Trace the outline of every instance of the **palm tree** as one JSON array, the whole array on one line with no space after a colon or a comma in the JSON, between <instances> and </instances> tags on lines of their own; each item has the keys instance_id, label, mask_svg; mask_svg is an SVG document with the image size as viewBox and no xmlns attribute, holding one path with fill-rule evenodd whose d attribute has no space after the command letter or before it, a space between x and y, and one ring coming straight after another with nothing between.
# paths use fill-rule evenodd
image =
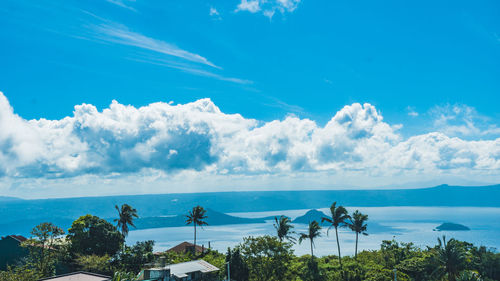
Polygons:
<instances>
[{"instance_id":1,"label":"palm tree","mask_svg":"<svg viewBox=\"0 0 500 281\"><path fill-rule=\"evenodd\" d=\"M465 253L463 249L455 239L451 239L447 241L444 235L442 239L438 238L437 255L435 256L436 262L439 266L433 273L432 275L442 277L447 276L448 281L456 281L460 271L464 266L466 259Z\"/></svg>"},{"instance_id":2,"label":"palm tree","mask_svg":"<svg viewBox=\"0 0 500 281\"><path fill-rule=\"evenodd\" d=\"M198 226L209 225L203 220L207 218L206 214L206 210L203 207L199 206L195 206L197 207L193 207L193 208L186 217L187 217L186 224L190 224L193 223L194 227L194 239L193 254L196 253L196 225L200 225Z\"/></svg>"},{"instance_id":3,"label":"palm tree","mask_svg":"<svg viewBox=\"0 0 500 281\"><path fill-rule=\"evenodd\" d=\"M310 240L311 252L311 258L313 258L314 257L313 252L314 243L314 239L321 236L321 227L317 221L313 221L309 223L308 232L309 233L301 233L299 237L299 245L304 239L308 239Z\"/></svg>"},{"instance_id":4,"label":"palm tree","mask_svg":"<svg viewBox=\"0 0 500 281\"><path fill-rule=\"evenodd\" d=\"M129 225L134 227L135 229L135 226L133 222L134 218L138 218L137 211L137 210L133 208L129 205L127 204L123 204L120 209L117 204L115 207L118 212L118 219L114 219L115 222L117 222L117 227L121 232L124 237L128 236L129 229Z\"/></svg>"},{"instance_id":5,"label":"palm tree","mask_svg":"<svg viewBox=\"0 0 500 281\"><path fill-rule=\"evenodd\" d=\"M295 233L295 232L291 230L295 227L291 224L291 219L285 216L281 216L278 218L279 217L274 217L275 220L274 227L276 229L278 238L279 238L280 242L283 242L284 238L292 242L293 242L297 239L290 235Z\"/></svg>"},{"instance_id":6,"label":"palm tree","mask_svg":"<svg viewBox=\"0 0 500 281\"><path fill-rule=\"evenodd\" d=\"M336 202L333 202L330 208L331 217L324 217L322 218L322 222L327 221L330 225L327 231L327 236L329 231L333 226L335 228L336 238L338 249L338 256L341 272L342 270L342 265L341 258L340 245L338 237L338 228L341 227L345 227L346 225L346 221L350 218L346 209L342 206L336 206Z\"/></svg>"},{"instance_id":7,"label":"palm tree","mask_svg":"<svg viewBox=\"0 0 500 281\"><path fill-rule=\"evenodd\" d=\"M357 259L358 239L358 235L360 234L367 235L369 234L365 231L367 230L367 226L366 222L368 219L368 215L363 214L356 210L352 215L350 219L349 225L348 225L350 229L356 233L355 254L355 259Z\"/></svg>"}]
</instances>

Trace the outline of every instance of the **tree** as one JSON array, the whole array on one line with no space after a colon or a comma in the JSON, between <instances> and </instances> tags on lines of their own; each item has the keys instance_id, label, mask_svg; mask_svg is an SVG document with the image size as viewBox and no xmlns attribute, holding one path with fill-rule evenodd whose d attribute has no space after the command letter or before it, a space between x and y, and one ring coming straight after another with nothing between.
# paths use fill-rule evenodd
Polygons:
<instances>
[{"instance_id":1,"label":"tree","mask_svg":"<svg viewBox=\"0 0 500 281\"><path fill-rule=\"evenodd\" d=\"M124 272L115 272L111 281L134 281L138 280L136 275L134 273Z\"/></svg>"},{"instance_id":2,"label":"tree","mask_svg":"<svg viewBox=\"0 0 500 281\"><path fill-rule=\"evenodd\" d=\"M293 256L292 244L288 242L280 242L278 238L276 237L265 235L266 236L254 237L245 237L243 242L237 246L241 254L249 269L249 278L253 281L272 281L291 280L288 275L290 274L289 266Z\"/></svg>"},{"instance_id":3,"label":"tree","mask_svg":"<svg viewBox=\"0 0 500 281\"><path fill-rule=\"evenodd\" d=\"M318 261L317 259L313 257L313 258L307 260L306 265L302 271L300 275L301 279L305 281L320 281L324 280L324 277L321 272L319 266Z\"/></svg>"},{"instance_id":4,"label":"tree","mask_svg":"<svg viewBox=\"0 0 500 281\"><path fill-rule=\"evenodd\" d=\"M200 225L198 226L209 225L203 220L207 218L206 214L206 210L203 207L199 206L195 206L197 207L193 207L193 208L186 217L187 217L186 224L189 224L188 225L192 223L194 226L194 241L193 254L197 253L196 252L196 225Z\"/></svg>"},{"instance_id":5,"label":"tree","mask_svg":"<svg viewBox=\"0 0 500 281\"><path fill-rule=\"evenodd\" d=\"M462 271L457 278L457 281L482 281L482 278L476 273L472 271Z\"/></svg>"},{"instance_id":6,"label":"tree","mask_svg":"<svg viewBox=\"0 0 500 281\"><path fill-rule=\"evenodd\" d=\"M442 277L447 276L448 281L456 281L460 271L464 269L464 265L466 261L465 251L457 240L453 239L446 241L446 237L443 235L442 239L438 238L438 244L436 248L435 248L437 252L435 258L435 262L438 266L433 274L435 276Z\"/></svg>"},{"instance_id":7,"label":"tree","mask_svg":"<svg viewBox=\"0 0 500 281\"><path fill-rule=\"evenodd\" d=\"M281 216L278 218L279 217L274 217L275 220L274 227L276 229L278 238L279 238L280 242L283 242L284 238L293 243L296 239L291 235L295 233L295 232L291 230L295 227L291 224L291 219L285 216Z\"/></svg>"},{"instance_id":8,"label":"tree","mask_svg":"<svg viewBox=\"0 0 500 281\"><path fill-rule=\"evenodd\" d=\"M113 262L114 266L123 272L128 272L138 274L145 264L152 263L155 257L153 253L154 241L149 239L148 241L138 242L133 246L125 246L125 249L117 255Z\"/></svg>"},{"instance_id":9,"label":"tree","mask_svg":"<svg viewBox=\"0 0 500 281\"><path fill-rule=\"evenodd\" d=\"M28 266L25 265L23 266L14 267L8 266L6 271L0 271L0 281L36 281L43 277L39 274L39 272L32 268Z\"/></svg>"},{"instance_id":10,"label":"tree","mask_svg":"<svg viewBox=\"0 0 500 281\"><path fill-rule=\"evenodd\" d=\"M229 264L230 270L230 276L232 280L241 281L248 281L249 279L249 270L248 266L245 261L244 261L239 248L235 248L232 252L230 248L229 247L226 256L226 260Z\"/></svg>"},{"instance_id":11,"label":"tree","mask_svg":"<svg viewBox=\"0 0 500 281\"><path fill-rule=\"evenodd\" d=\"M303 240L308 239L310 240L311 254L311 258L315 257L314 256L313 251L314 243L314 239L321 236L321 227L317 221L313 221L309 223L308 232L306 233L301 233L299 237L299 245Z\"/></svg>"},{"instance_id":12,"label":"tree","mask_svg":"<svg viewBox=\"0 0 500 281\"><path fill-rule=\"evenodd\" d=\"M111 275L114 271L111 265L111 260L110 256L106 254L107 255L100 256L92 254L93 255L78 255L75 261L79 270L100 274Z\"/></svg>"},{"instance_id":13,"label":"tree","mask_svg":"<svg viewBox=\"0 0 500 281\"><path fill-rule=\"evenodd\" d=\"M355 252L355 259L357 259L358 240L358 236L359 234L368 235L368 233L366 233L367 227L366 221L368 220L368 215L363 214L356 210L353 214L348 225L350 229L356 233Z\"/></svg>"},{"instance_id":14,"label":"tree","mask_svg":"<svg viewBox=\"0 0 500 281\"><path fill-rule=\"evenodd\" d=\"M330 208L330 213L331 217L324 217L322 218L322 222L327 221L330 225L327 231L327 236L329 231L332 227L334 227L336 235L336 239L338 250L338 254L339 264L342 272L342 262L341 258L340 245L338 237L338 228L341 227L345 227L346 225L346 221L350 218L346 209L342 206L336 206L336 202L333 202Z\"/></svg>"},{"instance_id":15,"label":"tree","mask_svg":"<svg viewBox=\"0 0 500 281\"><path fill-rule=\"evenodd\" d=\"M64 234L64 231L60 228L49 222L45 222L40 224L33 228L31 232L32 238L24 242L23 246L28 248L29 252L29 261L36 271L43 277L52 276L55 272L55 266L59 258L61 242L57 239Z\"/></svg>"},{"instance_id":16,"label":"tree","mask_svg":"<svg viewBox=\"0 0 500 281\"><path fill-rule=\"evenodd\" d=\"M133 208L129 205L127 204L123 204L120 209L117 204L115 207L118 212L119 219L114 219L115 222L117 222L117 227L121 232L124 237L128 236L129 229L129 225L134 227L135 229L135 226L133 222L134 218L138 218L137 211L137 210Z\"/></svg>"},{"instance_id":17,"label":"tree","mask_svg":"<svg viewBox=\"0 0 500 281\"><path fill-rule=\"evenodd\" d=\"M124 241L123 235L110 223L96 216L86 215L79 218L73 222L71 227L68 231L67 237L71 243L70 248L73 256L80 255L93 255L102 256L106 255L113 256L119 251Z\"/></svg>"}]
</instances>

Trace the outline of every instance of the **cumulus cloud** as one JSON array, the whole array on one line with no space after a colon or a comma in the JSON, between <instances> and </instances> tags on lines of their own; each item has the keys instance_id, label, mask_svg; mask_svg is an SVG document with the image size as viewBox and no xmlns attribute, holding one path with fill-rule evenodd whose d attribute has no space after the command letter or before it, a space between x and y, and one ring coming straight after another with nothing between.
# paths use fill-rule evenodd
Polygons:
<instances>
[{"instance_id":1,"label":"cumulus cloud","mask_svg":"<svg viewBox=\"0 0 500 281\"><path fill-rule=\"evenodd\" d=\"M236 11L246 11L251 13L255 13L262 12L262 14L270 18L272 18L277 11L283 14L286 12L293 12L298 6L301 0L241 0L237 7Z\"/></svg>"},{"instance_id":2,"label":"cumulus cloud","mask_svg":"<svg viewBox=\"0 0 500 281\"><path fill-rule=\"evenodd\" d=\"M73 115L59 120L26 120L15 114L6 97L0 93L0 176L21 179L38 178L51 179L72 178L84 175L108 176L131 175L154 171L174 175L183 172L210 174L216 176L292 175L296 173L310 173L345 174L354 172L366 178L375 177L396 177L434 176L457 174L478 178L497 174L500 169L500 139L472 141L448 136L441 132L432 132L403 139L397 127L386 123L375 107L369 104L352 104L340 109L326 125L320 126L314 121L291 116L284 119L265 122L245 118L238 114L225 114L209 99L203 99L190 103L176 105L160 102L138 108L113 101L109 107L99 112L94 105L84 104L75 106Z\"/></svg>"},{"instance_id":3,"label":"cumulus cloud","mask_svg":"<svg viewBox=\"0 0 500 281\"><path fill-rule=\"evenodd\" d=\"M436 106L429 111L434 120L434 126L435 130L442 132L450 136L471 137L494 136L500 135L500 128L493 124L491 124L489 118L478 113L474 107L461 104L452 105L448 104L443 106Z\"/></svg>"}]
</instances>

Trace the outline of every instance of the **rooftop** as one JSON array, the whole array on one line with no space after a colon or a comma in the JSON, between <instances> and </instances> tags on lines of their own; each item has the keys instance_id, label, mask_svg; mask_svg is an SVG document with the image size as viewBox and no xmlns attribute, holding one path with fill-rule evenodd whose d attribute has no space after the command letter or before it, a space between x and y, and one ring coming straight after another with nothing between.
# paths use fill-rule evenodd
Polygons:
<instances>
[{"instance_id":1,"label":"rooftop","mask_svg":"<svg viewBox=\"0 0 500 281\"><path fill-rule=\"evenodd\" d=\"M217 271L220 269L203 260L196 260L194 261L187 262L181 263L168 265L164 268L166 269L170 269L171 274L177 276L175 277L180 278L187 277L187 273L198 272L207 273Z\"/></svg>"},{"instance_id":2,"label":"rooftop","mask_svg":"<svg viewBox=\"0 0 500 281\"><path fill-rule=\"evenodd\" d=\"M56 276L47 278L41 279L38 281L43 281L47 280L54 281L106 281L111 280L111 277L103 275L92 273L80 271L79 272L75 272Z\"/></svg>"}]
</instances>

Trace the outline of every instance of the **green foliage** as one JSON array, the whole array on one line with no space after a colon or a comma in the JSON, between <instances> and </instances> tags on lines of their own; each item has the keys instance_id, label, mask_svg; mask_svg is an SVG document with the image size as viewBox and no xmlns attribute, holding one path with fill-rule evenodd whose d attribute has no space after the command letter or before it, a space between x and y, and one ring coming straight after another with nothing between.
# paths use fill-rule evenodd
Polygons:
<instances>
[{"instance_id":1,"label":"green foliage","mask_svg":"<svg viewBox=\"0 0 500 281\"><path fill-rule=\"evenodd\" d=\"M216 273L206 277L208 279L223 280L226 273L225 264L225 255L216 251L210 249L206 249L205 253L195 255L191 252L178 253L176 252L167 252L161 253L160 257L155 260L155 265L158 266L162 263L167 264L173 264L191 261L193 260L202 259L215 266L221 269Z\"/></svg>"},{"instance_id":2,"label":"green foliage","mask_svg":"<svg viewBox=\"0 0 500 281\"><path fill-rule=\"evenodd\" d=\"M327 232L333 227L335 230L338 254L338 258L341 270L342 272L342 262L341 255L340 244L338 236L338 228L341 227L345 227L347 226L346 222L350 219L350 217L347 210L342 206L336 206L337 203L335 202L334 201L330 207L330 217L324 217L322 218L322 222L328 222L330 225Z\"/></svg>"},{"instance_id":3,"label":"green foliage","mask_svg":"<svg viewBox=\"0 0 500 281\"><path fill-rule=\"evenodd\" d=\"M125 238L128 234L129 230L129 225L135 227L134 223L133 222L134 218L138 218L137 211L137 210L133 208L129 205L127 204L123 204L120 209L117 204L115 207L118 212L118 219L113 220L117 223L117 227Z\"/></svg>"},{"instance_id":4,"label":"green foliage","mask_svg":"<svg viewBox=\"0 0 500 281\"><path fill-rule=\"evenodd\" d=\"M291 230L295 227L291 224L291 219L285 216L281 216L278 218L279 217L274 217L275 222L273 225L277 232L277 237L282 243L285 239L291 242L295 242L296 239L291 235L295 233L295 232Z\"/></svg>"},{"instance_id":5,"label":"green foliage","mask_svg":"<svg viewBox=\"0 0 500 281\"><path fill-rule=\"evenodd\" d=\"M124 241L123 235L117 231L116 227L105 220L95 216L90 215L86 215L79 218L73 222L71 227L68 231L67 237L71 243L70 250L73 255L93 255L102 256L106 255L113 256L120 250Z\"/></svg>"},{"instance_id":6,"label":"green foliage","mask_svg":"<svg viewBox=\"0 0 500 281\"><path fill-rule=\"evenodd\" d=\"M459 274L461 270L465 269L466 261L466 248L468 245L461 243L455 239L451 239L447 242L445 236L443 236L443 239L438 238L438 244L435 248L436 253L434 257L434 263L438 267L434 270L433 275L438 278L442 278L446 277L447 281L455 281Z\"/></svg>"},{"instance_id":7,"label":"green foliage","mask_svg":"<svg viewBox=\"0 0 500 281\"><path fill-rule=\"evenodd\" d=\"M208 225L208 223L204 220L208 217L206 215L206 211L203 207L199 206L195 206L188 214L186 217L187 218L186 223L187 225L192 224L193 224L194 228L194 243L195 247L193 247L193 251L195 251L196 245L196 226L199 225L199 226Z\"/></svg>"},{"instance_id":8,"label":"green foliage","mask_svg":"<svg viewBox=\"0 0 500 281\"><path fill-rule=\"evenodd\" d=\"M230 248L229 247L226 256L226 262L229 262L230 270L230 274L231 280L242 281L248 281L249 279L249 269L245 261L244 261L239 248L234 249L232 252Z\"/></svg>"},{"instance_id":9,"label":"green foliage","mask_svg":"<svg viewBox=\"0 0 500 281\"><path fill-rule=\"evenodd\" d=\"M137 274L143 269L146 264L154 262L155 256L154 258L153 251L154 241L150 240L149 241L137 242L133 247L125 246L124 251L120 252L116 257L113 262L114 267L124 272L129 272Z\"/></svg>"},{"instance_id":10,"label":"green foliage","mask_svg":"<svg viewBox=\"0 0 500 281\"><path fill-rule=\"evenodd\" d=\"M366 222L368 219L368 215L360 213L357 209L352 215L350 219L349 220L348 227L354 232L355 232L356 237L355 246L355 257L357 257L358 243L359 234L367 235L369 234L365 231L367 230L367 226Z\"/></svg>"},{"instance_id":11,"label":"green foliage","mask_svg":"<svg viewBox=\"0 0 500 281\"><path fill-rule=\"evenodd\" d=\"M456 280L459 281L482 281L482 279L477 272L470 271L466 270L468 271L464 271L459 274Z\"/></svg>"},{"instance_id":12,"label":"green foliage","mask_svg":"<svg viewBox=\"0 0 500 281\"><path fill-rule=\"evenodd\" d=\"M293 250L291 250L292 244L288 242L281 242L275 237L269 236L256 237L245 237L243 243L237 246L241 254L249 269L249 280L290 280L288 267L293 257Z\"/></svg>"},{"instance_id":13,"label":"green foliage","mask_svg":"<svg viewBox=\"0 0 500 281\"><path fill-rule=\"evenodd\" d=\"M115 272L111 281L136 281L137 279L136 275L132 273L128 272Z\"/></svg>"},{"instance_id":14,"label":"green foliage","mask_svg":"<svg viewBox=\"0 0 500 281\"><path fill-rule=\"evenodd\" d=\"M40 273L33 268L28 266L19 266L14 268L9 266L6 271L0 271L0 281L35 281L43 277Z\"/></svg>"},{"instance_id":15,"label":"green foliage","mask_svg":"<svg viewBox=\"0 0 500 281\"><path fill-rule=\"evenodd\" d=\"M412 257L419 250L411 243L399 243L394 240L383 240L381 246L381 250L380 250L382 258L383 265L387 268L394 268L404 260Z\"/></svg>"},{"instance_id":16,"label":"green foliage","mask_svg":"<svg viewBox=\"0 0 500 281\"><path fill-rule=\"evenodd\" d=\"M309 223L309 224L307 233L301 233L298 241L300 244L303 240L308 239L310 240L311 256L312 259L314 256L313 250L314 246L314 239L321 236L321 227L317 221L313 221Z\"/></svg>"},{"instance_id":17,"label":"green foliage","mask_svg":"<svg viewBox=\"0 0 500 281\"><path fill-rule=\"evenodd\" d=\"M318 262L318 261L313 255L311 259L307 259L306 265L302 270L300 273L300 278L305 281L321 281L325 280L325 278L324 274L320 268Z\"/></svg>"},{"instance_id":18,"label":"green foliage","mask_svg":"<svg viewBox=\"0 0 500 281\"><path fill-rule=\"evenodd\" d=\"M75 260L79 270L83 271L96 273L101 274L111 275L114 271L111 265L111 260L110 256L106 255L102 256L92 255L79 255Z\"/></svg>"},{"instance_id":19,"label":"green foliage","mask_svg":"<svg viewBox=\"0 0 500 281\"><path fill-rule=\"evenodd\" d=\"M60 228L51 223L45 222L35 226L31 232L32 238L22 243L22 246L27 248L29 251L29 255L27 261L28 266L32 267L41 277L48 277L54 275L57 262L62 258L64 245L62 239L59 238L64 234L64 231Z\"/></svg>"}]
</instances>

